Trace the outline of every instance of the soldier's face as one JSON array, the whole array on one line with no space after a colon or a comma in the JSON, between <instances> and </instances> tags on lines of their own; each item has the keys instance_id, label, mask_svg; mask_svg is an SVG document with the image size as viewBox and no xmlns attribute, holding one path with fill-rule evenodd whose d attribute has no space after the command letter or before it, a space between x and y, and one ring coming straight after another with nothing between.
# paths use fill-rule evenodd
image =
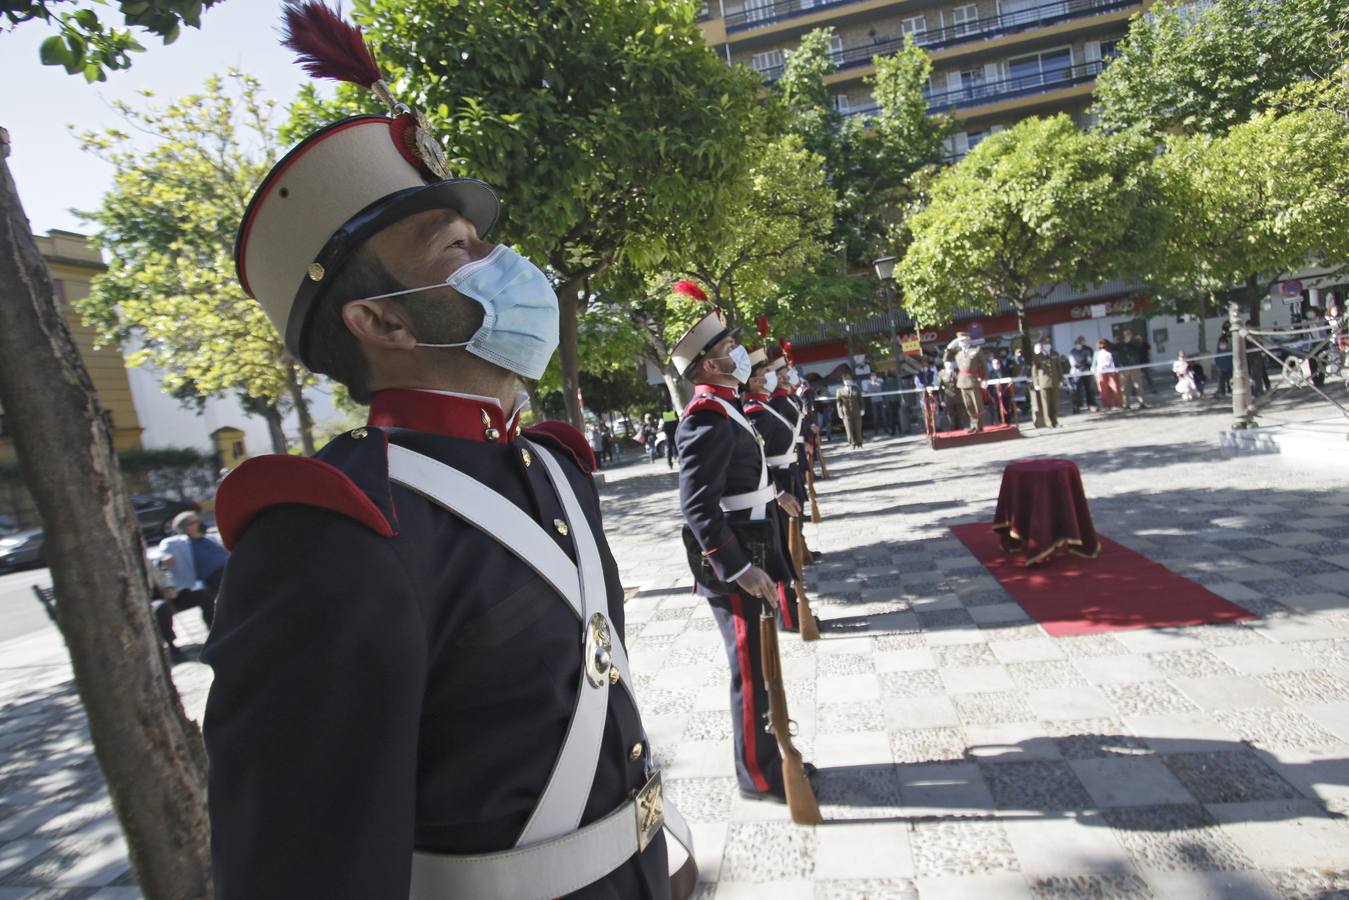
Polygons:
<instances>
[{"instance_id":1,"label":"soldier's face","mask_svg":"<svg viewBox=\"0 0 1349 900\"><path fill-rule=\"evenodd\" d=\"M762 393L767 393L767 387L766 370L761 369L751 374L746 384L747 388L752 391Z\"/></svg>"},{"instance_id":2,"label":"soldier's face","mask_svg":"<svg viewBox=\"0 0 1349 900\"><path fill-rule=\"evenodd\" d=\"M480 239L472 222L450 209L433 209L412 215L385 228L369 239L368 246L392 276L404 285L415 286L438 284L445 281L453 272L467 263L487 256L495 245Z\"/></svg>"}]
</instances>

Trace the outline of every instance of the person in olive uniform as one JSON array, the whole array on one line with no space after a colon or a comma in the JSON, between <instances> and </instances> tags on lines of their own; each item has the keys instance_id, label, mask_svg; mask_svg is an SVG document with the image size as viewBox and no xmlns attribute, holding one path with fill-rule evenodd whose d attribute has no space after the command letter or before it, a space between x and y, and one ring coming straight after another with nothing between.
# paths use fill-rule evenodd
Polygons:
<instances>
[{"instance_id":1,"label":"person in olive uniform","mask_svg":"<svg viewBox=\"0 0 1349 900\"><path fill-rule=\"evenodd\" d=\"M984 410L983 396L983 382L987 377L984 358L979 347L973 344L968 332L958 332L948 351L956 364L957 376L957 384L969 423L967 431L978 432L982 430L982 418Z\"/></svg>"},{"instance_id":2,"label":"person in olive uniform","mask_svg":"<svg viewBox=\"0 0 1349 900\"><path fill-rule=\"evenodd\" d=\"M863 447L862 420L864 397L862 391L853 378L851 373L845 372L841 384L836 393L835 399L840 417L842 418L848 442L850 447L859 448Z\"/></svg>"},{"instance_id":3,"label":"person in olive uniform","mask_svg":"<svg viewBox=\"0 0 1349 900\"><path fill-rule=\"evenodd\" d=\"M265 177L245 211L235 254L241 285L263 308L295 359L347 386L356 401L370 403L370 423L334 439L315 458L275 455L251 458L230 472L219 489L215 517L230 554L203 659L214 671L204 722L215 900L316 898L508 900L515 897L666 898L692 889L688 864L672 886L661 820L688 850L687 828L660 795L660 782L634 697L624 644L623 586L602 529L591 449L579 431L556 422L522 432L519 378L540 376L558 344L558 305L548 278L531 261L486 238L499 217L497 195L485 182L451 177L414 113L396 106L388 114L349 117L308 136ZM292 32L333 27L311 7L287 7Z\"/></svg>"},{"instance_id":4,"label":"person in olive uniform","mask_svg":"<svg viewBox=\"0 0 1349 900\"><path fill-rule=\"evenodd\" d=\"M1031 361L1032 383L1036 398L1035 416L1034 423L1036 428L1043 428L1047 426L1060 427L1058 416L1061 383L1066 372L1065 359L1054 350L1047 337L1041 336Z\"/></svg>"}]
</instances>

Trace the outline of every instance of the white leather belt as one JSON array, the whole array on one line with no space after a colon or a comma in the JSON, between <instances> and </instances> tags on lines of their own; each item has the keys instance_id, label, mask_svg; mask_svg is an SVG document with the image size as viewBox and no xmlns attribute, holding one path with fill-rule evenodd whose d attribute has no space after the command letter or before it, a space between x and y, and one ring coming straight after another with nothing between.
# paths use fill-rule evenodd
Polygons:
<instances>
[{"instance_id":1,"label":"white leather belt","mask_svg":"<svg viewBox=\"0 0 1349 900\"><path fill-rule=\"evenodd\" d=\"M766 485L751 492L725 496L721 498L720 505L724 512L732 512L746 510L765 505L776 498L777 494L776 488L771 485Z\"/></svg>"},{"instance_id":2,"label":"white leather belt","mask_svg":"<svg viewBox=\"0 0 1349 900\"><path fill-rule=\"evenodd\" d=\"M795 463L797 460L797 455L793 450L785 453L773 456L768 456L764 459L769 467L779 468L783 468Z\"/></svg>"},{"instance_id":3,"label":"white leather belt","mask_svg":"<svg viewBox=\"0 0 1349 900\"><path fill-rule=\"evenodd\" d=\"M455 856L415 852L413 859L410 900L543 900L564 895L598 880L641 851L665 824L675 834L688 832L687 826L674 808L663 801L660 780L656 774L637 795L604 818L557 839L497 853Z\"/></svg>"}]
</instances>

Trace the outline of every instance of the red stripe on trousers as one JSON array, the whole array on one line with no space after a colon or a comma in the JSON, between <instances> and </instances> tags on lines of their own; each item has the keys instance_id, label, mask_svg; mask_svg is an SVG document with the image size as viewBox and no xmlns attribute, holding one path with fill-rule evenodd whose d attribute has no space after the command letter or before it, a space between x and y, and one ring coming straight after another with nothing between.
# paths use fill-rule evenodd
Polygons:
<instances>
[{"instance_id":1,"label":"red stripe on trousers","mask_svg":"<svg viewBox=\"0 0 1349 900\"><path fill-rule=\"evenodd\" d=\"M748 624L745 617L743 600L738 593L731 593L731 601L735 630L738 660L742 684L742 732L744 736L745 764L758 791L769 791L769 785L758 764L756 751L757 733L757 718L754 707L754 684L748 642Z\"/></svg>"},{"instance_id":2,"label":"red stripe on trousers","mask_svg":"<svg viewBox=\"0 0 1349 900\"><path fill-rule=\"evenodd\" d=\"M791 605L788 601L785 582L777 582L777 589L779 600L779 607L785 627L790 628L795 627L792 616Z\"/></svg>"}]
</instances>

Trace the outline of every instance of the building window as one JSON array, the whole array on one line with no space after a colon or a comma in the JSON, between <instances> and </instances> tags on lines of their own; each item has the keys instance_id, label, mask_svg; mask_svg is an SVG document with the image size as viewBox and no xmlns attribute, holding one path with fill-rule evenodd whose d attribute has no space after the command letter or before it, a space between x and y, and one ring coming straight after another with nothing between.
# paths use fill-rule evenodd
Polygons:
<instances>
[{"instance_id":1,"label":"building window","mask_svg":"<svg viewBox=\"0 0 1349 900\"><path fill-rule=\"evenodd\" d=\"M832 62L837 66L842 62L844 46L842 37L830 37L829 46L829 55Z\"/></svg>"},{"instance_id":2,"label":"building window","mask_svg":"<svg viewBox=\"0 0 1349 900\"><path fill-rule=\"evenodd\" d=\"M1118 56L1120 52L1120 46L1121 39L1117 38L1110 40L1100 42L1100 54L1102 59L1109 59Z\"/></svg>"},{"instance_id":3,"label":"building window","mask_svg":"<svg viewBox=\"0 0 1349 900\"><path fill-rule=\"evenodd\" d=\"M752 54L750 62L751 67L760 74L782 69L784 62L783 52L780 48L768 51Z\"/></svg>"},{"instance_id":4,"label":"building window","mask_svg":"<svg viewBox=\"0 0 1349 900\"><path fill-rule=\"evenodd\" d=\"M1048 0L1001 0L1000 12L1004 25L1020 25L1036 23L1049 19L1067 15L1067 2L1048 2Z\"/></svg>"},{"instance_id":5,"label":"building window","mask_svg":"<svg viewBox=\"0 0 1349 900\"><path fill-rule=\"evenodd\" d=\"M747 0L745 7L745 18L747 22L755 22L764 21L772 18L773 8L773 0Z\"/></svg>"},{"instance_id":6,"label":"building window","mask_svg":"<svg viewBox=\"0 0 1349 900\"><path fill-rule=\"evenodd\" d=\"M966 141L968 150L972 150L992 132L988 130L966 132Z\"/></svg>"},{"instance_id":7,"label":"building window","mask_svg":"<svg viewBox=\"0 0 1349 900\"><path fill-rule=\"evenodd\" d=\"M978 30L976 23L978 19L978 6L973 4L952 8L952 31L954 35L964 35L974 33Z\"/></svg>"},{"instance_id":8,"label":"building window","mask_svg":"<svg viewBox=\"0 0 1349 900\"><path fill-rule=\"evenodd\" d=\"M838 94L833 96L833 104L836 111L845 116L851 112L850 99L847 94Z\"/></svg>"},{"instance_id":9,"label":"building window","mask_svg":"<svg viewBox=\"0 0 1349 900\"><path fill-rule=\"evenodd\" d=\"M1012 90L1068 80L1071 74L1072 64L1071 48L1063 48L1011 59L1008 63L1009 78L1012 82Z\"/></svg>"},{"instance_id":10,"label":"building window","mask_svg":"<svg viewBox=\"0 0 1349 900\"><path fill-rule=\"evenodd\" d=\"M63 311L69 309L68 299L65 288L64 281L60 279L52 279L52 283L53 297L58 308Z\"/></svg>"},{"instance_id":11,"label":"building window","mask_svg":"<svg viewBox=\"0 0 1349 900\"><path fill-rule=\"evenodd\" d=\"M916 44L922 44L926 42L926 23L925 16L917 16L906 18L901 21L901 36L906 37L912 35Z\"/></svg>"}]
</instances>

